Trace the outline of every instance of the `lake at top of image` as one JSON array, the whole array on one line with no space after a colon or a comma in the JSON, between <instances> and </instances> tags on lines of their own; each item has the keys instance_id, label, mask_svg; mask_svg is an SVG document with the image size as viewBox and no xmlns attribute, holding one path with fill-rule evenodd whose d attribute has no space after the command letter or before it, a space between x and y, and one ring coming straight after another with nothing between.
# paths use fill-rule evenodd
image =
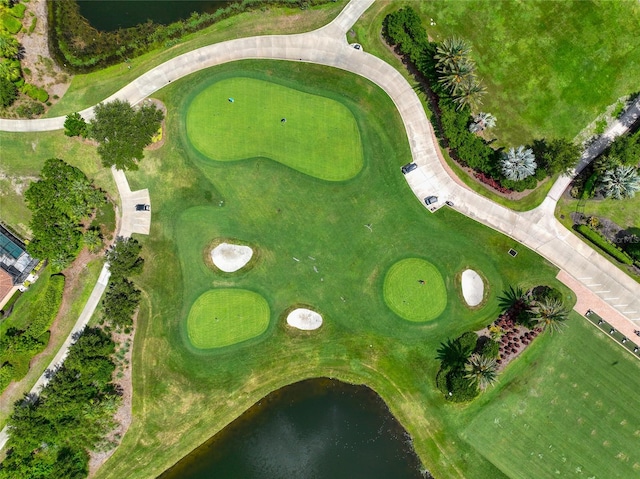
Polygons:
<instances>
[{"instance_id":1,"label":"lake at top of image","mask_svg":"<svg viewBox=\"0 0 640 479\"><path fill-rule=\"evenodd\" d=\"M166 25L182 19L188 18L192 12L204 12L211 13L232 3L231 1L200 0L77 0L81 15L85 17L94 28L101 31L114 31L120 28L128 28L145 22L150 19L155 23Z\"/></svg>"},{"instance_id":2,"label":"lake at top of image","mask_svg":"<svg viewBox=\"0 0 640 479\"><path fill-rule=\"evenodd\" d=\"M418 479L431 476L424 472L408 435L376 393L364 386L355 386L329 379L313 379L294 384L278 390L264 398L224 429L160 476L160 479L281 479L285 478L306 479Z\"/></svg>"}]
</instances>

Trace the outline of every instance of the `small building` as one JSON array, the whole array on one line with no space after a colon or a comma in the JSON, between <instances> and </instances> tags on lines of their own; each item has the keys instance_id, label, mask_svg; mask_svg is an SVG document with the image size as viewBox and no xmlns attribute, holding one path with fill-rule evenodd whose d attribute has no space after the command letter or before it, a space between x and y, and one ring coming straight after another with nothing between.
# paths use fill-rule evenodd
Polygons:
<instances>
[{"instance_id":1,"label":"small building","mask_svg":"<svg viewBox=\"0 0 640 479\"><path fill-rule=\"evenodd\" d=\"M14 234L0 223L0 309L18 289L25 290L31 282L35 281L36 276L32 273L35 267L39 264L39 260L32 257L26 252L25 244Z\"/></svg>"}]
</instances>

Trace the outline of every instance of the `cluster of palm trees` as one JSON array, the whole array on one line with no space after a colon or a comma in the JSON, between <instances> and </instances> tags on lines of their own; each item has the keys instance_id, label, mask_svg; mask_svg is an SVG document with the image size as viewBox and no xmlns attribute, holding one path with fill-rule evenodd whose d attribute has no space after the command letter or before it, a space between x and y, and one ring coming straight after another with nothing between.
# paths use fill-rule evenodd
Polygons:
<instances>
[{"instance_id":1,"label":"cluster of palm trees","mask_svg":"<svg viewBox=\"0 0 640 479\"><path fill-rule=\"evenodd\" d=\"M534 174L536 170L537 166L533 150L522 145L517 148L510 148L501 161L501 170L504 176L509 180L518 181L522 180Z\"/></svg>"},{"instance_id":2,"label":"cluster of palm trees","mask_svg":"<svg viewBox=\"0 0 640 479\"><path fill-rule=\"evenodd\" d=\"M437 52L434 57L437 61L436 68L440 76L439 82L448 90L459 110L468 105L473 110L479 106L482 97L486 92L485 88L477 77L475 71L475 63L470 59L471 47L465 40L455 37L444 40L437 48Z\"/></svg>"},{"instance_id":3,"label":"cluster of palm trees","mask_svg":"<svg viewBox=\"0 0 640 479\"><path fill-rule=\"evenodd\" d=\"M531 294L525 292L519 287L510 286L498 300L502 311L515 313L516 319L521 321L524 317L528 323L534 327L550 333L559 332L564 328L569 312L564 306L561 301L553 297L547 296L534 300Z\"/></svg>"}]
</instances>

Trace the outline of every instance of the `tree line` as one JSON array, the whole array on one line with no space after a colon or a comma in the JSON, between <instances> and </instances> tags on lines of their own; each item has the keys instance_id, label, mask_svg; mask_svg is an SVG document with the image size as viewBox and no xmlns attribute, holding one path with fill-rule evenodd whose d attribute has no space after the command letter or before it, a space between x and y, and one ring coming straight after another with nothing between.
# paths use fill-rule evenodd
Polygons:
<instances>
[{"instance_id":1,"label":"tree line","mask_svg":"<svg viewBox=\"0 0 640 479\"><path fill-rule=\"evenodd\" d=\"M473 169L480 180L501 191L534 189L538 182L548 176L569 171L575 166L580 156L580 148L567 139L534 140L530 145L511 148L507 151L492 148L478 133L495 126L496 118L489 113L478 111L486 90L476 73L475 64L471 58L472 49L469 43L459 38L450 38L440 43L430 42L417 12L411 7L404 7L388 15L383 22L383 33L389 44L394 46L415 69L428 88L429 104L436 120L436 132L444 146L448 147L452 157L458 162Z\"/></svg>"}]
</instances>

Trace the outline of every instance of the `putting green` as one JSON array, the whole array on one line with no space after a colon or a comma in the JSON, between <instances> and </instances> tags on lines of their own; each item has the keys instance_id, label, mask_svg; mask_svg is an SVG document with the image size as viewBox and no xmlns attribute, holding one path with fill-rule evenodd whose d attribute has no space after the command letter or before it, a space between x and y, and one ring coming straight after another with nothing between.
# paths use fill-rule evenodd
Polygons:
<instances>
[{"instance_id":1,"label":"putting green","mask_svg":"<svg viewBox=\"0 0 640 479\"><path fill-rule=\"evenodd\" d=\"M270 317L270 309L265 299L260 295L251 291L239 289L215 289L204 293L192 304L187 320L188 336L193 346L200 349L220 348L241 342L259 335L267 329Z\"/></svg>"},{"instance_id":2,"label":"putting green","mask_svg":"<svg viewBox=\"0 0 640 479\"><path fill-rule=\"evenodd\" d=\"M389 270L385 278L383 290L384 298L386 303L392 311L401 317L410 321L421 322L432 320L439 316L445 309L447 302L447 296L444 281L438 269L432 264L424 260L416 258L409 258L394 264Z\"/></svg>"},{"instance_id":3,"label":"putting green","mask_svg":"<svg viewBox=\"0 0 640 479\"><path fill-rule=\"evenodd\" d=\"M215 82L196 95L188 107L186 118L186 129L189 140L200 153L214 160L229 161L258 157L270 158L301 172L324 180L341 181L354 177L363 167L363 153L359 131L355 118L347 107L335 100L299 91L271 82L242 77L235 77Z\"/></svg>"}]
</instances>

